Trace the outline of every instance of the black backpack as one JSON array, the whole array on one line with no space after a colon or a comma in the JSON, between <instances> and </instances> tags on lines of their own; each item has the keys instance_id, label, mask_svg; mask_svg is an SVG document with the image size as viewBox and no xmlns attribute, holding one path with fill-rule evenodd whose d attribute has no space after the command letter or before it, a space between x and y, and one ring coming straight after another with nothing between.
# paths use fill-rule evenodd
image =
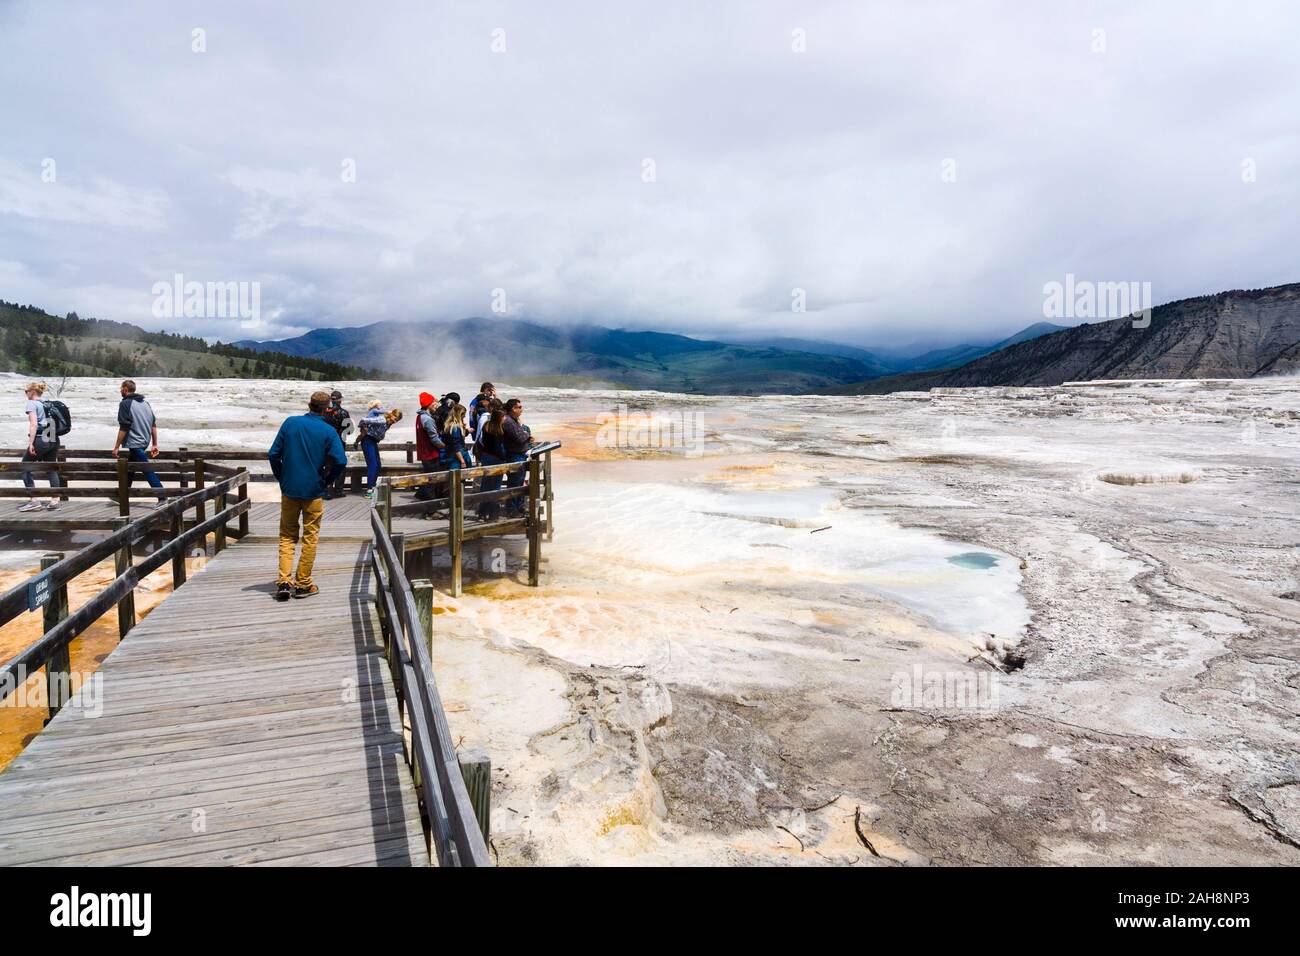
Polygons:
<instances>
[{"instance_id":1,"label":"black backpack","mask_svg":"<svg viewBox=\"0 0 1300 956\"><path fill-rule=\"evenodd\" d=\"M72 422L70 411L64 402L57 400L48 400L43 403L47 417L53 419L57 436L64 436L71 430Z\"/></svg>"}]
</instances>

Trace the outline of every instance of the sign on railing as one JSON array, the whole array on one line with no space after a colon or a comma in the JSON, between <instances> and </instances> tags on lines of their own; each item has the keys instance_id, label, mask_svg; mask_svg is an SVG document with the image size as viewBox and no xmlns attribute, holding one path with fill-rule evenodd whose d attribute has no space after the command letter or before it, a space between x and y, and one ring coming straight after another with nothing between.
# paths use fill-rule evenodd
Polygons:
<instances>
[{"instance_id":1,"label":"sign on railing","mask_svg":"<svg viewBox=\"0 0 1300 956\"><path fill-rule=\"evenodd\" d=\"M27 611L34 611L48 604L52 594L52 579L50 573L46 571L34 577L27 582Z\"/></svg>"}]
</instances>

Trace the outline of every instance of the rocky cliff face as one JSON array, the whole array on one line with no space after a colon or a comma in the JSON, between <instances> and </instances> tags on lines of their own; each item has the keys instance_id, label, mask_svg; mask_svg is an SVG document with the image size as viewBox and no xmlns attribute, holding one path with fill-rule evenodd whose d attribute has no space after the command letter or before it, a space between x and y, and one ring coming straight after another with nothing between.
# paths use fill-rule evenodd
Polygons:
<instances>
[{"instance_id":1,"label":"rocky cliff face","mask_svg":"<svg viewBox=\"0 0 1300 956\"><path fill-rule=\"evenodd\" d=\"M1300 371L1300 283L1263 290L1226 292L1155 307L1148 328L1135 328L1132 319L1121 319L1084 325L1022 343L943 374L943 385L1053 385L1072 380L1147 378L1241 378Z\"/></svg>"},{"instance_id":2,"label":"rocky cliff face","mask_svg":"<svg viewBox=\"0 0 1300 956\"><path fill-rule=\"evenodd\" d=\"M938 387L1056 385L1069 381L1108 379L1240 378L1300 372L1300 283L1252 291L1231 291L1167 304L1154 308L1148 328L1136 328L1129 318L1086 324L1016 344L952 370L878 380L847 390L875 393Z\"/></svg>"}]
</instances>

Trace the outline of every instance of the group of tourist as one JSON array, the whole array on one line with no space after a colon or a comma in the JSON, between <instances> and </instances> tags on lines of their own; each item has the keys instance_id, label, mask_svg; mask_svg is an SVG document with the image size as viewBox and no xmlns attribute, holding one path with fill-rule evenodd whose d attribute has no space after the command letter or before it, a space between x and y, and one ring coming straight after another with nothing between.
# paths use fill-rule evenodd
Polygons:
<instances>
[{"instance_id":1,"label":"group of tourist","mask_svg":"<svg viewBox=\"0 0 1300 956\"><path fill-rule=\"evenodd\" d=\"M462 405L459 393L451 392L438 399L427 391L419 395L420 408L416 430L416 453L423 471L432 472L523 461L532 442L531 429L521 421L524 406L519 398L501 401L492 382L483 382L478 393L467 406ZM491 520L499 515L498 502L488 501L481 504L477 512L480 519ZM495 491L501 489L502 475L481 477L479 491ZM507 514L514 515L522 514L522 498L510 498L507 504ZM522 469L510 473L508 487L520 487L524 478ZM435 494L431 486L424 486L416 495L427 500Z\"/></svg>"},{"instance_id":2,"label":"group of tourist","mask_svg":"<svg viewBox=\"0 0 1300 956\"><path fill-rule=\"evenodd\" d=\"M319 592L311 578L325 499L342 496L348 459L345 442L353 432L366 461L365 497L372 499L380 468L380 446L392 426L404 417L399 409L386 410L380 401L371 401L355 426L340 391L312 393L306 415L291 416L283 422L267 454L281 491L279 562L276 600L308 597ZM530 429L521 420L524 404L517 398L501 401L493 384L485 381L467 407L455 391L438 398L427 392L420 393L415 448L423 472L446 471L524 461L533 442ZM129 378L121 383L113 457L125 454L129 461L148 463L159 456L158 427L152 407ZM71 429L71 413L62 402L45 398L46 384L33 381L26 386L27 445L22 462L57 462L61 436ZM24 470L22 476L30 497L19 511L52 510L60 506L57 493L43 504L36 496L33 470ZM484 501L476 512L481 520L494 520L502 512L498 501ZM504 513L510 518L523 515L523 496L508 497ZM478 491L500 491L503 475L481 477ZM507 488L523 486L523 468L509 474ZM439 494L431 484L418 489L417 497L427 501ZM155 472L142 471L151 488L161 489L163 484ZM60 474L51 468L48 481L52 490L61 488ZM300 537L301 551L296 570L292 567Z\"/></svg>"},{"instance_id":3,"label":"group of tourist","mask_svg":"<svg viewBox=\"0 0 1300 956\"><path fill-rule=\"evenodd\" d=\"M421 391L415 429L415 453L423 472L448 471L524 460L532 440L530 428L521 421L523 407L521 399L501 400L492 382L483 382L477 395L465 406L457 392L449 392L440 397ZM335 389L320 416L334 429L344 446L355 431L355 446L363 452L366 463L364 497L372 498L380 468L380 447L393 425L404 417L400 409L386 410L378 400L368 403L366 415L354 424L351 414L343 405L343 394ZM326 499L345 495L342 471L327 487L324 495ZM501 477L483 479L487 486L479 490L498 490ZM496 511L490 507L480 510L481 517L493 517ZM427 500L434 492L422 489L418 496Z\"/></svg>"},{"instance_id":4,"label":"group of tourist","mask_svg":"<svg viewBox=\"0 0 1300 956\"><path fill-rule=\"evenodd\" d=\"M282 425L267 455L273 472L279 481L282 495L276 599L307 598L319 592L311 578L325 499L343 494L342 481L346 468L345 438L353 431L350 413L342 406L343 395L337 390L329 394L319 390L310 397L308 414L288 418ZM420 393L416 430L416 452L423 472L456 471L472 467L524 461L532 442L531 431L521 420L523 406L519 398L501 402L492 383L485 382L467 408L454 391L439 398L428 392ZM356 430L367 464L365 496L372 498L379 469L379 446L391 426L402 418L401 410L386 411L379 401L371 401ZM478 508L478 517L488 521L499 515L498 501L485 501ZM480 477L479 491L500 490L502 475ZM522 495L507 499L507 516L523 515ZM426 501L436 496L435 486L425 484L417 490L417 497ZM523 468L510 473L508 487L521 487L525 477ZM301 532L301 549L296 570L293 564Z\"/></svg>"}]
</instances>

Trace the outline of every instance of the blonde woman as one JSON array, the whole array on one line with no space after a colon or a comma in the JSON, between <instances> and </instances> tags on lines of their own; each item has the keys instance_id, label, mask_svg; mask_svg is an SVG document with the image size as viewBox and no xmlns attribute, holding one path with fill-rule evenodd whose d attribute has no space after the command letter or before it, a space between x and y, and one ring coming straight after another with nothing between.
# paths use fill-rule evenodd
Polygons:
<instances>
[{"instance_id":1,"label":"blonde woman","mask_svg":"<svg viewBox=\"0 0 1300 956\"><path fill-rule=\"evenodd\" d=\"M47 409L42 397L47 387L44 382L29 382L26 387L27 446L22 462L56 462L59 445L56 422ZM30 493L28 502L17 509L22 512L32 512L44 509L53 510L59 506L59 497L53 497L44 505L35 498L34 491L35 482L31 470L23 470L22 475L24 484ZM61 488L61 479L57 472L52 471L49 475L50 488Z\"/></svg>"},{"instance_id":2,"label":"blonde woman","mask_svg":"<svg viewBox=\"0 0 1300 956\"><path fill-rule=\"evenodd\" d=\"M467 410L462 404L454 403L449 407L442 425L442 437L445 447L445 459L448 471L472 467L473 462L466 441L468 430L466 419ZM468 438L472 442L472 435Z\"/></svg>"}]
</instances>

